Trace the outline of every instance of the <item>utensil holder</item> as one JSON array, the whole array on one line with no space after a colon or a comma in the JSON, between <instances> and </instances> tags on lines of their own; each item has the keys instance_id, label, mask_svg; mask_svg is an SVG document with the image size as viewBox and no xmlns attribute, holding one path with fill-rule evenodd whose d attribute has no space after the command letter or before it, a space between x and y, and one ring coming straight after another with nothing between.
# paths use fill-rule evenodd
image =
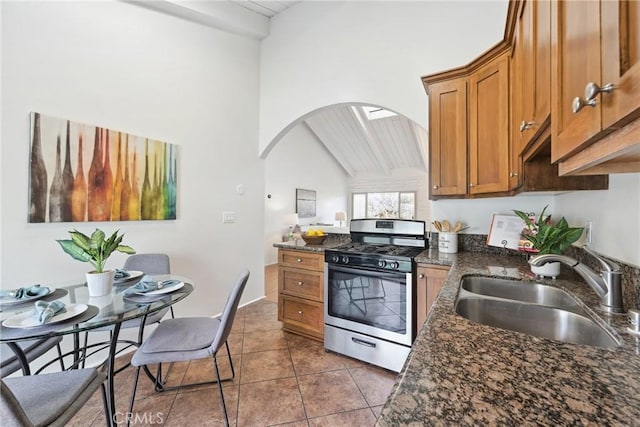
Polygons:
<instances>
[{"instance_id":1,"label":"utensil holder","mask_svg":"<svg viewBox=\"0 0 640 427\"><path fill-rule=\"evenodd\" d=\"M458 253L458 234L453 232L439 232L438 239L439 245L438 247L440 252L447 253Z\"/></svg>"}]
</instances>

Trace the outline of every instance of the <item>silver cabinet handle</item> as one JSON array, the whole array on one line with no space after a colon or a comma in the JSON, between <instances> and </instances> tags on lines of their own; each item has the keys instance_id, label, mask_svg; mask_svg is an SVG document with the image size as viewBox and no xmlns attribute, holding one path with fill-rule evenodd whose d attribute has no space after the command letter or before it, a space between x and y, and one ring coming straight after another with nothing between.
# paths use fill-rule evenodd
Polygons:
<instances>
[{"instance_id":1,"label":"silver cabinet handle","mask_svg":"<svg viewBox=\"0 0 640 427\"><path fill-rule=\"evenodd\" d=\"M470 182L469 187L474 187L474 185L475 184L471 183Z\"/></svg>"},{"instance_id":2,"label":"silver cabinet handle","mask_svg":"<svg viewBox=\"0 0 640 427\"><path fill-rule=\"evenodd\" d=\"M297 313L300 315L304 314L302 313L304 312L300 310L299 309Z\"/></svg>"},{"instance_id":3,"label":"silver cabinet handle","mask_svg":"<svg viewBox=\"0 0 640 427\"><path fill-rule=\"evenodd\" d=\"M585 95L584 100L579 97L574 98L572 102L572 110L574 114L578 112L586 106L595 107L597 103L596 97L600 93L610 93L616 88L612 83L608 83L601 87L597 84L593 82L589 82L585 88Z\"/></svg>"},{"instance_id":4,"label":"silver cabinet handle","mask_svg":"<svg viewBox=\"0 0 640 427\"><path fill-rule=\"evenodd\" d=\"M510 172L509 176L512 177L510 178L517 177L518 175L518 173L514 172Z\"/></svg>"},{"instance_id":5,"label":"silver cabinet handle","mask_svg":"<svg viewBox=\"0 0 640 427\"><path fill-rule=\"evenodd\" d=\"M297 284L298 286L302 286L303 284L302 280L301 282L300 280Z\"/></svg>"},{"instance_id":6,"label":"silver cabinet handle","mask_svg":"<svg viewBox=\"0 0 640 427\"><path fill-rule=\"evenodd\" d=\"M583 99L579 97L575 97L572 102L572 110L574 114L578 113L581 110L586 106L596 107L595 106L597 101L593 100L583 100Z\"/></svg>"},{"instance_id":7,"label":"silver cabinet handle","mask_svg":"<svg viewBox=\"0 0 640 427\"><path fill-rule=\"evenodd\" d=\"M297 258L297 262L299 263L303 261L299 258Z\"/></svg>"},{"instance_id":8,"label":"silver cabinet handle","mask_svg":"<svg viewBox=\"0 0 640 427\"><path fill-rule=\"evenodd\" d=\"M437 190L439 188L438 185L433 185L433 190Z\"/></svg>"},{"instance_id":9,"label":"silver cabinet handle","mask_svg":"<svg viewBox=\"0 0 640 427\"><path fill-rule=\"evenodd\" d=\"M419 274L419 279L424 279L425 277L425 275L423 274Z\"/></svg>"},{"instance_id":10,"label":"silver cabinet handle","mask_svg":"<svg viewBox=\"0 0 640 427\"><path fill-rule=\"evenodd\" d=\"M534 125L535 123L532 121L524 121L524 119L521 123L519 128L520 132L524 132L526 130L531 129Z\"/></svg>"},{"instance_id":11,"label":"silver cabinet handle","mask_svg":"<svg viewBox=\"0 0 640 427\"><path fill-rule=\"evenodd\" d=\"M588 101L595 100L596 96L600 93L608 93L612 92L615 88L612 83L608 83L601 87L597 84L593 82L589 82L585 88L585 100Z\"/></svg>"}]
</instances>

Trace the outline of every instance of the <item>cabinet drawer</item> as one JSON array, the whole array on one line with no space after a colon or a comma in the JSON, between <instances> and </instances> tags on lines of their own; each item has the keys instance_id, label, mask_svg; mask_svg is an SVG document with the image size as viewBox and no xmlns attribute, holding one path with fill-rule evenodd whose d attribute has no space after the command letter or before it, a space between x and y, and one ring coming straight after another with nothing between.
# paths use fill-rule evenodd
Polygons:
<instances>
[{"instance_id":1,"label":"cabinet drawer","mask_svg":"<svg viewBox=\"0 0 640 427\"><path fill-rule=\"evenodd\" d=\"M282 266L286 266L310 270L319 271L324 271L324 254L320 253L315 253L300 251L285 250L279 249L279 264Z\"/></svg>"},{"instance_id":2,"label":"cabinet drawer","mask_svg":"<svg viewBox=\"0 0 640 427\"><path fill-rule=\"evenodd\" d=\"M321 302L323 298L323 282L324 274L320 272L296 269L289 267L281 267L279 274L279 292L299 297L312 299Z\"/></svg>"},{"instance_id":3,"label":"cabinet drawer","mask_svg":"<svg viewBox=\"0 0 640 427\"><path fill-rule=\"evenodd\" d=\"M280 294L279 297L279 320L285 323L285 328L290 325L296 329L300 329L312 335L322 335L323 331L323 307L322 303L308 300L304 300L296 297Z\"/></svg>"}]
</instances>

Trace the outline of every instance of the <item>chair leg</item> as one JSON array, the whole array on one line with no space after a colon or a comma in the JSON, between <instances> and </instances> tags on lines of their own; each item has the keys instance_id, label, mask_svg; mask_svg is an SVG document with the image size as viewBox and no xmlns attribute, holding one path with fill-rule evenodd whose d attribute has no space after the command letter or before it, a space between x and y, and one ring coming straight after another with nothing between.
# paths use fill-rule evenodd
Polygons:
<instances>
[{"instance_id":1,"label":"chair leg","mask_svg":"<svg viewBox=\"0 0 640 427\"><path fill-rule=\"evenodd\" d=\"M85 364L87 356L88 338L88 331L85 331L84 336L84 343L82 353L82 361L81 368L85 369Z\"/></svg>"},{"instance_id":2,"label":"chair leg","mask_svg":"<svg viewBox=\"0 0 640 427\"><path fill-rule=\"evenodd\" d=\"M222 382L219 371L217 360L217 355L213 356L216 375L216 376L218 380L217 382L218 386L223 410L225 419L225 427L229 427L229 422L223 391Z\"/></svg>"},{"instance_id":3,"label":"chair leg","mask_svg":"<svg viewBox=\"0 0 640 427\"><path fill-rule=\"evenodd\" d=\"M65 369L64 361L62 352L60 344L59 343L56 345L57 349L59 362L61 367L61 371L64 371Z\"/></svg>"},{"instance_id":4,"label":"chair leg","mask_svg":"<svg viewBox=\"0 0 640 427\"><path fill-rule=\"evenodd\" d=\"M114 424L114 420L110 420L109 409L107 401L107 397L106 388L103 381L101 385L101 390L103 405L103 410L105 415L106 421L106 426L110 426Z\"/></svg>"},{"instance_id":5,"label":"chair leg","mask_svg":"<svg viewBox=\"0 0 640 427\"><path fill-rule=\"evenodd\" d=\"M229 360L231 370L232 374L231 378L224 380L233 380L235 377L235 372L232 359L230 352L230 347L229 349L228 341L225 341L225 344ZM218 376L218 381L220 382L221 380Z\"/></svg>"},{"instance_id":6,"label":"chair leg","mask_svg":"<svg viewBox=\"0 0 640 427\"><path fill-rule=\"evenodd\" d=\"M140 371L140 367L136 367L136 370L134 379L134 383L131 397L128 411L126 415L126 426L129 427L130 423L133 413L134 402L136 393L139 376Z\"/></svg>"}]
</instances>

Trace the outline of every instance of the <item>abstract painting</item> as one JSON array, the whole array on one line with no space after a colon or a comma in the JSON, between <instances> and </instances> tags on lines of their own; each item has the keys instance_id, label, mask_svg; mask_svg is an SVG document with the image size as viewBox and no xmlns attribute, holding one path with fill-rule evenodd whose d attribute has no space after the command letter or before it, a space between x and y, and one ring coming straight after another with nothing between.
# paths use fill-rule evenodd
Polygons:
<instances>
[{"instance_id":1,"label":"abstract painting","mask_svg":"<svg viewBox=\"0 0 640 427\"><path fill-rule=\"evenodd\" d=\"M29 204L28 223L53 222L120 221L147 220L176 220L177 178L177 145L106 128L84 124L31 112Z\"/></svg>"},{"instance_id":2,"label":"abstract painting","mask_svg":"<svg viewBox=\"0 0 640 427\"><path fill-rule=\"evenodd\" d=\"M311 218L316 216L316 190L296 189L296 213L298 213L299 218Z\"/></svg>"}]
</instances>

